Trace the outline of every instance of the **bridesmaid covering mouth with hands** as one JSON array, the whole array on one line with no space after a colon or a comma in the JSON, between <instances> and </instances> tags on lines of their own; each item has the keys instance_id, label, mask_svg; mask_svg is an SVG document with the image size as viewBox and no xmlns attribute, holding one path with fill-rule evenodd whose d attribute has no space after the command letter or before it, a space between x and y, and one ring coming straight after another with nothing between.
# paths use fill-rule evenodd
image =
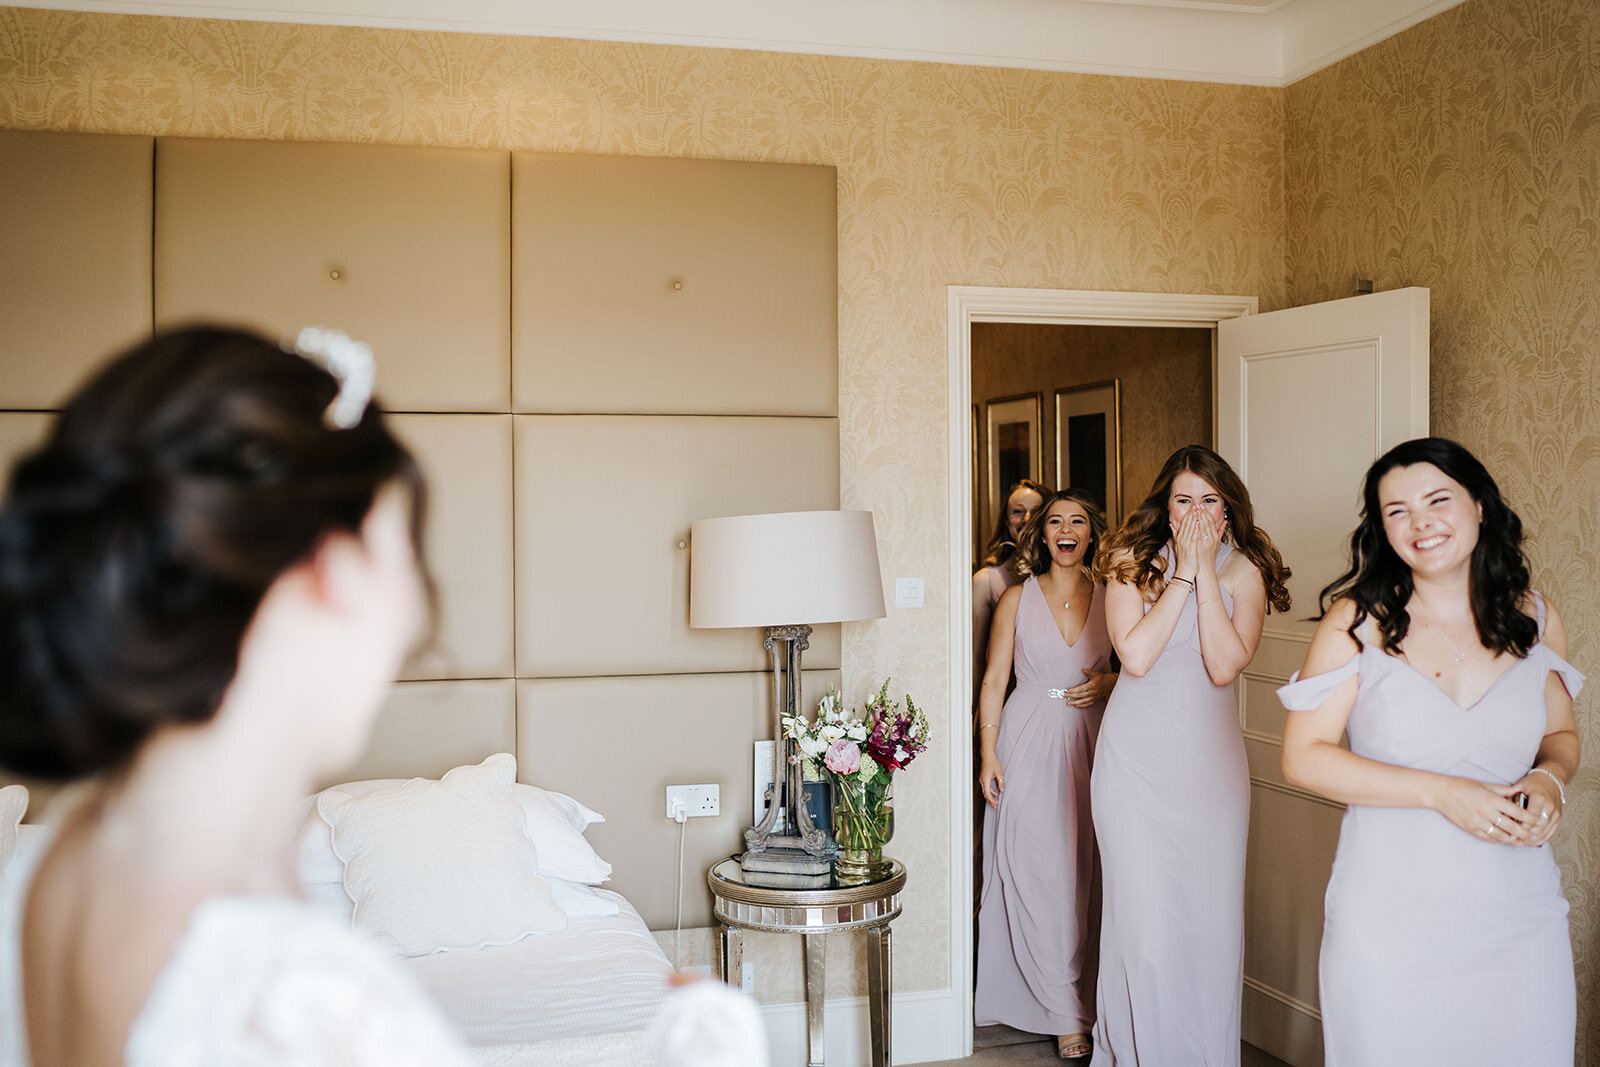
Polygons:
<instances>
[{"instance_id":1,"label":"bridesmaid covering mouth with hands","mask_svg":"<svg viewBox=\"0 0 1600 1067\"><path fill-rule=\"evenodd\" d=\"M1284 613L1291 605L1285 583L1290 573L1268 535L1255 524L1248 491L1230 466L1208 447L1182 447L1168 459L1145 500L1104 546L1096 570L1106 578L1106 626L1124 670L1106 710L1092 777L1093 817L1102 858L1104 899L1093 1067L1237 1066L1240 1059L1244 879L1249 787L1233 682L1256 653L1268 607Z\"/></svg>"}]
</instances>

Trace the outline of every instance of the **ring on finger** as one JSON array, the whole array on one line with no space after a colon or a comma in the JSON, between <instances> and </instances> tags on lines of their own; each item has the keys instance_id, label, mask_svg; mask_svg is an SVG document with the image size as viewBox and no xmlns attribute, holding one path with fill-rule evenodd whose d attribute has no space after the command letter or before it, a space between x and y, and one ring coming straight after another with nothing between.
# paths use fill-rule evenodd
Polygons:
<instances>
[{"instance_id":1,"label":"ring on finger","mask_svg":"<svg viewBox=\"0 0 1600 1067\"><path fill-rule=\"evenodd\" d=\"M1551 811L1547 809L1541 813L1540 818L1542 820L1548 820L1551 815Z\"/></svg>"},{"instance_id":2,"label":"ring on finger","mask_svg":"<svg viewBox=\"0 0 1600 1067\"><path fill-rule=\"evenodd\" d=\"M1497 815L1493 825L1497 827L1501 826L1503 819L1503 815Z\"/></svg>"}]
</instances>

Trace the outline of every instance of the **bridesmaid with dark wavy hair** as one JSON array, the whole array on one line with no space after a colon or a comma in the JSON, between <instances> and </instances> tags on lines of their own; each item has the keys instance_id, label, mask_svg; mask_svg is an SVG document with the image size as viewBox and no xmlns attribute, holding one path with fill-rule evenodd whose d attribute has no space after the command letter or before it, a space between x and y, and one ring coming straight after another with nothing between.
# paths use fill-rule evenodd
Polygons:
<instances>
[{"instance_id":1,"label":"bridesmaid with dark wavy hair","mask_svg":"<svg viewBox=\"0 0 1600 1067\"><path fill-rule=\"evenodd\" d=\"M1120 530L1108 538L1097 571L1105 576L1107 628L1124 670L1107 708L1096 754L1090 795L1102 859L1104 900L1094 1067L1239 1064L1244 878L1249 788L1233 682L1255 655L1268 608L1289 610L1288 569L1266 532L1256 526L1248 491L1235 473L1213 450L1192 444L1169 457L1148 495Z\"/></svg>"},{"instance_id":2,"label":"bridesmaid with dark wavy hair","mask_svg":"<svg viewBox=\"0 0 1600 1067\"><path fill-rule=\"evenodd\" d=\"M1562 821L1565 785L1577 770L1579 747L1572 704L1584 677L1566 661L1566 634L1556 608L1530 587L1521 523L1482 464L1455 441L1429 438L1404 442L1374 462L1364 481L1362 518L1351 539L1351 568L1321 592L1323 612L1302 672L1278 693L1289 714L1284 733L1283 766L1287 780L1347 804L1327 895L1319 981L1329 1067L1376 1064L1512 1062L1539 1067L1573 1064L1577 1000L1565 897L1549 844Z\"/></svg>"}]
</instances>

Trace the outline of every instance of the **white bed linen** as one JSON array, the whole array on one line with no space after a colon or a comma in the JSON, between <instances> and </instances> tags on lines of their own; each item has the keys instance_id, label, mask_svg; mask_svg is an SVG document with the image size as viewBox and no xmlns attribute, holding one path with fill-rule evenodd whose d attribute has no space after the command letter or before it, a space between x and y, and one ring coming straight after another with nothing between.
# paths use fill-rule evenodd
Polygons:
<instances>
[{"instance_id":1,"label":"white bed linen","mask_svg":"<svg viewBox=\"0 0 1600 1067\"><path fill-rule=\"evenodd\" d=\"M617 916L573 919L565 930L540 934L512 945L468 951L450 951L398 961L438 1002L483 1062L516 1063L518 1059L484 1059L488 1051L499 1046L500 1054L515 1056L513 1047L564 1041L582 1045L582 1039L645 1029L667 992L671 966L635 909L620 895L598 890L619 903Z\"/></svg>"}]
</instances>

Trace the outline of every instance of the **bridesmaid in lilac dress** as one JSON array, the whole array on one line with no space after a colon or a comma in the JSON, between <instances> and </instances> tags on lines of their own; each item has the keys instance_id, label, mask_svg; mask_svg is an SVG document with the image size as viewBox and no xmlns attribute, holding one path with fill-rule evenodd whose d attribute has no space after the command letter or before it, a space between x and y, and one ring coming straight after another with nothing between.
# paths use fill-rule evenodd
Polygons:
<instances>
[{"instance_id":1,"label":"bridesmaid in lilac dress","mask_svg":"<svg viewBox=\"0 0 1600 1067\"><path fill-rule=\"evenodd\" d=\"M1209 449L1189 445L1170 456L1143 503L1105 544L1107 628L1124 670L1107 708L1092 778L1092 806L1104 871L1104 906L1093 1067L1236 1067L1240 1060L1244 871L1249 800L1247 771L1232 682L1255 655L1268 607L1288 611L1287 569L1267 534L1255 525L1247 490L1226 462Z\"/></svg>"},{"instance_id":2,"label":"bridesmaid in lilac dress","mask_svg":"<svg viewBox=\"0 0 1600 1067\"><path fill-rule=\"evenodd\" d=\"M977 1025L1003 1023L1024 1031L1057 1035L1062 1058L1087 1056L1092 1022L1099 907L1098 862L1088 801L1089 772L1105 699L1117 677L1108 668L1110 645L1105 626L1103 591L1088 570L1106 524L1090 495L1069 488L1050 498L1021 532L1019 554L1032 577L1003 595L997 607L979 706L980 785L986 800L975 1007ZM1014 667L1017 687L1000 705Z\"/></svg>"},{"instance_id":3,"label":"bridesmaid in lilac dress","mask_svg":"<svg viewBox=\"0 0 1600 1067\"><path fill-rule=\"evenodd\" d=\"M1481 463L1455 442L1432 438L1404 442L1379 459L1366 475L1362 520L1352 538L1352 567L1321 594L1326 607L1302 672L1278 693L1290 715L1285 729L1283 763L1287 780L1348 804L1328 891L1319 978L1328 1067L1399 1063L1512 1063L1537 1067L1570 1067L1574 1060L1576 1000L1567 907L1549 843L1561 821L1565 784L1577 769L1579 745L1572 705L1584 677L1565 661L1566 635L1556 609L1530 588L1520 522Z\"/></svg>"}]
</instances>

